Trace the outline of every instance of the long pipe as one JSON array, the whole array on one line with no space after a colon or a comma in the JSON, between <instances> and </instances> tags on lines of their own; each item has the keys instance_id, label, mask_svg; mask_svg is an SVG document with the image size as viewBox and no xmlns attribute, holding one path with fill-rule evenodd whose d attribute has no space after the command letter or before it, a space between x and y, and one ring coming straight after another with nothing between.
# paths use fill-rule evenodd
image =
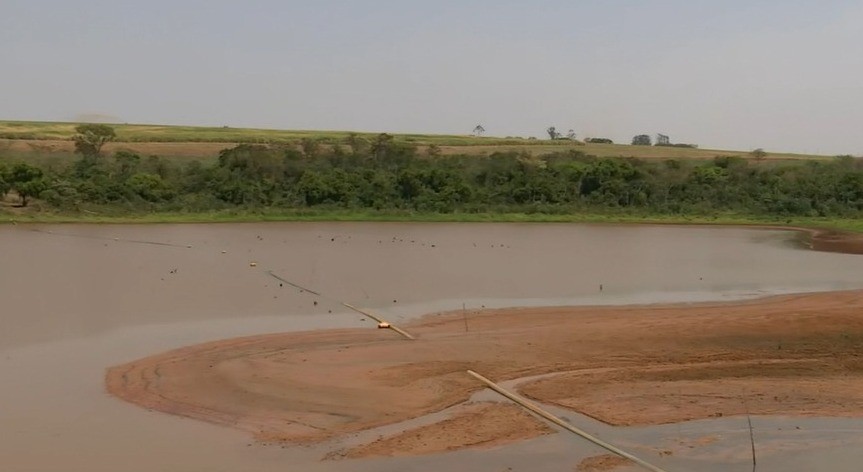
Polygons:
<instances>
[{"instance_id":1,"label":"long pipe","mask_svg":"<svg viewBox=\"0 0 863 472\"><path fill-rule=\"evenodd\" d=\"M379 327L383 327L391 329L407 339L412 340L416 339L411 334L366 310L361 309L345 302L337 302L342 305L356 312L369 317L375 320L379 323ZM281 277L269 269L266 273L276 279L293 287L330 300L337 301L325 295L290 281Z\"/></svg>"},{"instance_id":2,"label":"long pipe","mask_svg":"<svg viewBox=\"0 0 863 472\"><path fill-rule=\"evenodd\" d=\"M533 413L560 427L565 429L619 456L627 459L653 472L666 472L666 471L639 458L580 429L566 422L543 409L534 403L515 394L501 387L487 378L469 369L468 373L485 384L491 389Z\"/></svg>"},{"instance_id":3,"label":"long pipe","mask_svg":"<svg viewBox=\"0 0 863 472\"><path fill-rule=\"evenodd\" d=\"M384 319L377 316L366 310L361 309L354 306L345 302L341 302L342 305L348 308L357 312L365 315L379 322L379 326L385 326L388 328L393 330L409 340L413 340L415 339L412 335L400 328L390 323Z\"/></svg>"},{"instance_id":4,"label":"long pipe","mask_svg":"<svg viewBox=\"0 0 863 472\"><path fill-rule=\"evenodd\" d=\"M318 292L312 290L300 285L296 284L285 279L276 274L272 271L268 269L267 274L278 280L296 288L313 294L319 296L324 296Z\"/></svg>"}]
</instances>

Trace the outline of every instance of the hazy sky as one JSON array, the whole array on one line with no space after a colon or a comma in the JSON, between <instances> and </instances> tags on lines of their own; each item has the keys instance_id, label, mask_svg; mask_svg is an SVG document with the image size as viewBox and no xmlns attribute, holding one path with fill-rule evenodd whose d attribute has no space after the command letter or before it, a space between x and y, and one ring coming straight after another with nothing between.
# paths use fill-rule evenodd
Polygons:
<instances>
[{"instance_id":1,"label":"hazy sky","mask_svg":"<svg viewBox=\"0 0 863 472\"><path fill-rule=\"evenodd\" d=\"M544 136L546 126L627 142L634 134L664 132L677 142L692 142L707 147L863 154L863 1L772 0L566 1L450 0L164 1L0 0L0 119L75 120L86 114L108 114L123 122L411 132L467 133L479 122L493 135Z\"/></svg>"}]
</instances>

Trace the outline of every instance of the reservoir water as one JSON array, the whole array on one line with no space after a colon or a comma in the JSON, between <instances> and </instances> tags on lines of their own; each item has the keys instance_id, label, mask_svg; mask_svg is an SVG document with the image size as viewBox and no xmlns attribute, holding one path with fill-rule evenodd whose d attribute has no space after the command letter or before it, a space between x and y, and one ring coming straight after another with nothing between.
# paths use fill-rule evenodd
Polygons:
<instances>
[{"instance_id":1,"label":"reservoir water","mask_svg":"<svg viewBox=\"0 0 863 472\"><path fill-rule=\"evenodd\" d=\"M441 310L503 306L619 304L724 300L797 292L863 288L863 257L806 250L795 231L671 226L534 224L344 223L257 223L190 225L19 225L0 228L0 471L129 471L440 470L443 464L451 470L571 470L580 458L600 451L560 434L489 451L474 450L421 458L324 462L318 449L258 445L242 432L146 410L111 397L103 389L105 368L175 347L221 338L281 331L370 326L337 302L377 309L394 322ZM830 463L832 471L855 471L863 457L861 420L756 418L765 431L793 431L793 438L776 432L764 440L779 452L759 466L759 470L809 471L806 460ZM608 439L617 438L637 449L640 440L661 443L670 435L701 434L712 428L728 431L729 442L710 445L715 469L705 463L697 470L745 470L748 442L734 418L648 428L613 428L581 419ZM670 470L691 470L699 459L681 453L663 460ZM319 300L272 277L269 273L325 295ZM793 444L823 442L823 447L795 456Z\"/></svg>"}]
</instances>

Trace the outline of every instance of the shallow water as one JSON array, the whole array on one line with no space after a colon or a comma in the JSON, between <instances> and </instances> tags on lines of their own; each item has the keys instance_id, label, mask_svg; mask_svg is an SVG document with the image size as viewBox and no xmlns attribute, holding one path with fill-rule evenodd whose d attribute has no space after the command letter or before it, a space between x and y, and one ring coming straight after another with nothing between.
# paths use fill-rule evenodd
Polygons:
<instances>
[{"instance_id":1,"label":"shallow water","mask_svg":"<svg viewBox=\"0 0 863 472\"><path fill-rule=\"evenodd\" d=\"M794 232L719 228L545 224L264 223L260 224L101 226L53 225L0 227L0 420L0 471L89 471L380 470L440 470L442 465L455 470L571 470L582 457L602 451L562 433L487 451L464 451L432 457L321 462L321 448L284 448L254 444L245 433L146 410L107 396L102 383L106 367L175 347L220 338L269 332L369 325L340 305L338 300L375 309L395 320L462 307L567 304L607 304L728 299L788 292L859 288L863 257L800 250ZM561 413L615 442L646 454L671 470L747 470L748 433L739 417L646 428L611 428L566 411ZM863 457L861 420L755 418L756 435L765 448L759 470L810 471L828 463L833 471L855 470ZM673 443L719 432L723 440L692 448ZM327 295L323 299L280 284L267 271ZM658 457L661 448L674 449L673 455Z\"/></svg>"}]
</instances>

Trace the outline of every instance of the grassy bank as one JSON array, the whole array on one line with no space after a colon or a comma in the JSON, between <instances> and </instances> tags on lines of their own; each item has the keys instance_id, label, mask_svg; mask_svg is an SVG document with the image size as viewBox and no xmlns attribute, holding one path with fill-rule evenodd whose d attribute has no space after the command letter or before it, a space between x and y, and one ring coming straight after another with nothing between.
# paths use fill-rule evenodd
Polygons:
<instances>
[{"instance_id":1,"label":"grassy bank","mask_svg":"<svg viewBox=\"0 0 863 472\"><path fill-rule=\"evenodd\" d=\"M617 214L584 213L574 214L508 213L454 213L448 214L430 213L342 211L284 211L227 211L192 213L178 213L174 212L129 214L99 214L95 213L79 214L44 212L17 214L0 212L0 223L100 223L123 224L194 223L222 223L300 221L316 222L337 221L378 222L478 222L632 224L686 224L701 225L790 226L858 232L863 232L863 220L835 218L786 218L744 215L703 216L699 215Z\"/></svg>"}]
</instances>

